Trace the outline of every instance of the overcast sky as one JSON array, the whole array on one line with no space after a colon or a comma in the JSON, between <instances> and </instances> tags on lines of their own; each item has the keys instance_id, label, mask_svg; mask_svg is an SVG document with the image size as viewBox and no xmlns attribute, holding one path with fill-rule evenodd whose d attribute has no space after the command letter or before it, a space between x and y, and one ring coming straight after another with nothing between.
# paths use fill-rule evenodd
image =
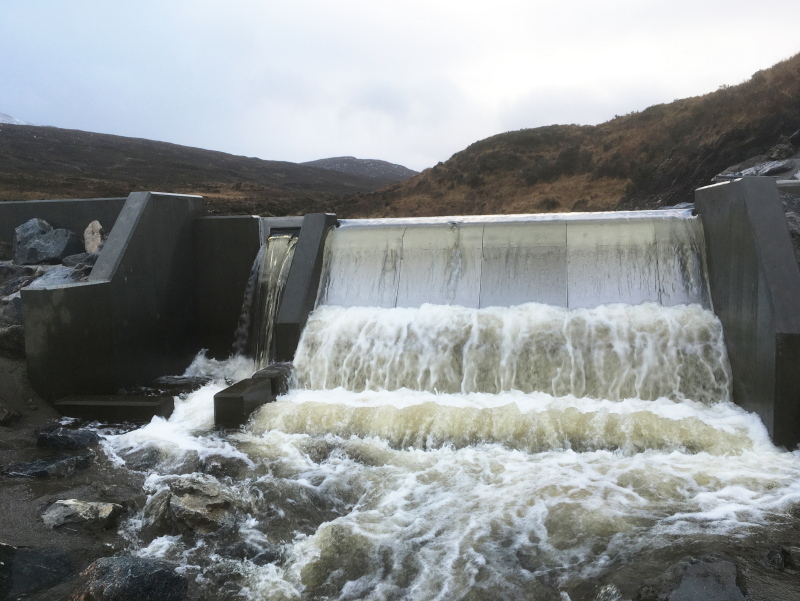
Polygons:
<instances>
[{"instance_id":1,"label":"overcast sky","mask_svg":"<svg viewBox=\"0 0 800 601\"><path fill-rule=\"evenodd\" d=\"M419 170L446 159L476 140L501 132L556 123L594 124L650 105L716 90L721 84L739 84L757 71L800 52L800 1L606 0L543 1L395 0L229 0L225 3L201 0L0 0L0 112L32 123L154 139L268 159L302 161L341 155L383 159Z\"/></svg>"}]
</instances>

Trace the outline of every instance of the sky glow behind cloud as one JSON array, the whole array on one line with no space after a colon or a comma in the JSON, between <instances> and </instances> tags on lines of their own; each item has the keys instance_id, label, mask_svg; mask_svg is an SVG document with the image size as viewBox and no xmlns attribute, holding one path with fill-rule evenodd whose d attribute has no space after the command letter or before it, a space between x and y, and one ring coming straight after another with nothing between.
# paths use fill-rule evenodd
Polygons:
<instances>
[{"instance_id":1,"label":"sky glow behind cloud","mask_svg":"<svg viewBox=\"0 0 800 601\"><path fill-rule=\"evenodd\" d=\"M202 0L29 1L0 4L0 111L27 122L161 140L274 160L303 161L342 155L384 159L418 169L434 165L475 141L500 132L557 123L595 124L634 110L742 82L752 74L800 51L800 43L785 24L800 22L800 4L795 0L766 0L756 8L751 2L622 0L554 2L498 0L491 2L436 0L296 0L289 2L242 0L225 3Z\"/></svg>"}]
</instances>

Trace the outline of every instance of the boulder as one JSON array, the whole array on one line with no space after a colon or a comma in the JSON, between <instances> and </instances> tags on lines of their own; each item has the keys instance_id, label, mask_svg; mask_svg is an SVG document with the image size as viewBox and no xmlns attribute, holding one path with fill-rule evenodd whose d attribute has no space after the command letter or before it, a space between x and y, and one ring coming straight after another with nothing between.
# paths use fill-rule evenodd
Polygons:
<instances>
[{"instance_id":1,"label":"boulder","mask_svg":"<svg viewBox=\"0 0 800 601\"><path fill-rule=\"evenodd\" d=\"M24 359L26 356L24 330L22 325L0 325L0 355L13 359Z\"/></svg>"},{"instance_id":2,"label":"boulder","mask_svg":"<svg viewBox=\"0 0 800 601\"><path fill-rule=\"evenodd\" d=\"M23 288L27 286L32 282L39 277L39 273L34 275L22 276L10 279L0 286L0 298L14 294Z\"/></svg>"},{"instance_id":3,"label":"boulder","mask_svg":"<svg viewBox=\"0 0 800 601\"><path fill-rule=\"evenodd\" d=\"M23 321L22 316L22 305L21 296L18 292L0 299L0 325L22 325Z\"/></svg>"},{"instance_id":4,"label":"boulder","mask_svg":"<svg viewBox=\"0 0 800 601\"><path fill-rule=\"evenodd\" d=\"M17 599L38 591L50 588L65 580L72 572L72 566L67 556L55 550L35 549L16 547L0 543L0 599Z\"/></svg>"},{"instance_id":5,"label":"boulder","mask_svg":"<svg viewBox=\"0 0 800 601\"><path fill-rule=\"evenodd\" d=\"M4 471L5 475L12 477L42 478L53 477L66 477L72 475L76 470L88 468L94 460L95 454L91 452L86 452L75 455L61 455L54 457L27 462L13 464Z\"/></svg>"},{"instance_id":6,"label":"boulder","mask_svg":"<svg viewBox=\"0 0 800 601\"><path fill-rule=\"evenodd\" d=\"M710 555L699 558L685 558L672 566L663 574L642 587L636 597L636 601L746 601L747 597L745 593L740 587L740 576L738 566L733 562L719 556Z\"/></svg>"},{"instance_id":7,"label":"boulder","mask_svg":"<svg viewBox=\"0 0 800 601\"><path fill-rule=\"evenodd\" d=\"M46 222L40 219L33 219L15 229L14 250L14 259L16 263L24 265L59 262L65 257L83 251L81 242L76 233L66 229L54 229Z\"/></svg>"},{"instance_id":8,"label":"boulder","mask_svg":"<svg viewBox=\"0 0 800 601\"><path fill-rule=\"evenodd\" d=\"M75 450L84 449L96 445L100 442L100 436L92 430L82 429L73 430L62 427L56 427L42 430L37 433L37 446L48 448L70 450Z\"/></svg>"},{"instance_id":9,"label":"boulder","mask_svg":"<svg viewBox=\"0 0 800 601\"><path fill-rule=\"evenodd\" d=\"M85 230L83 235L84 241L84 246L87 253L98 253L102 248L107 236L103 228L99 222L96 220L90 223Z\"/></svg>"},{"instance_id":10,"label":"boulder","mask_svg":"<svg viewBox=\"0 0 800 601\"><path fill-rule=\"evenodd\" d=\"M773 161L769 161L744 170L738 175L742 176L774 176L792 169L796 166L793 160L774 160Z\"/></svg>"},{"instance_id":11,"label":"boulder","mask_svg":"<svg viewBox=\"0 0 800 601\"><path fill-rule=\"evenodd\" d=\"M113 503L95 502L89 502L72 499L55 501L42 515L42 519L45 525L51 528L56 528L68 524L77 524L92 529L101 529L113 527L123 510L121 505Z\"/></svg>"},{"instance_id":12,"label":"boulder","mask_svg":"<svg viewBox=\"0 0 800 601\"><path fill-rule=\"evenodd\" d=\"M191 534L197 532L208 534L228 527L232 527L235 523L233 512L237 502L221 486L210 479L204 479L181 477L170 482L168 490L162 490L149 499L144 510L145 529L152 535L160 535L166 533L176 533Z\"/></svg>"},{"instance_id":13,"label":"boulder","mask_svg":"<svg viewBox=\"0 0 800 601\"><path fill-rule=\"evenodd\" d=\"M95 252L85 252L68 256L62 260L62 265L69 267L75 267L79 265L86 265L93 266L96 262L99 255Z\"/></svg>"},{"instance_id":14,"label":"boulder","mask_svg":"<svg viewBox=\"0 0 800 601\"><path fill-rule=\"evenodd\" d=\"M0 262L0 284L4 284L8 281L16 278L34 275L37 273L37 268L32 266L18 265L11 262L4 262Z\"/></svg>"},{"instance_id":15,"label":"boulder","mask_svg":"<svg viewBox=\"0 0 800 601\"><path fill-rule=\"evenodd\" d=\"M171 564L160 560L135 557L109 557L97 560L81 574L71 601L180 601L185 598L188 584L186 577L176 572Z\"/></svg>"}]
</instances>

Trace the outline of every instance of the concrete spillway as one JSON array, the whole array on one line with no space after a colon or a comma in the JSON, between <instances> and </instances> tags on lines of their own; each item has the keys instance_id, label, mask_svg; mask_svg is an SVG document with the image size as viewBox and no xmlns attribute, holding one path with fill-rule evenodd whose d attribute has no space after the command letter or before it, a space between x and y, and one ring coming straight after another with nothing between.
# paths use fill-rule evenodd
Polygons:
<instances>
[{"instance_id":1,"label":"concrete spillway","mask_svg":"<svg viewBox=\"0 0 800 601\"><path fill-rule=\"evenodd\" d=\"M665 306L694 303L710 309L710 296L706 279L703 234L699 220L686 210L665 211L415 219L341 220L341 226L329 234L318 303L341 306L418 307L426 303L469 307L512 306L530 302L568 308L589 308L612 303L637 304L650 301Z\"/></svg>"}]
</instances>

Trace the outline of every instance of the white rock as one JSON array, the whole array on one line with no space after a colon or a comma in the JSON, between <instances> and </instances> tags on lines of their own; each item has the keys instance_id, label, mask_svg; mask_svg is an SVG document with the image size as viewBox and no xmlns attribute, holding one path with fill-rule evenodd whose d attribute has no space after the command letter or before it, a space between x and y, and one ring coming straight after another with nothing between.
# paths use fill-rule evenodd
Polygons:
<instances>
[{"instance_id":1,"label":"white rock","mask_svg":"<svg viewBox=\"0 0 800 601\"><path fill-rule=\"evenodd\" d=\"M50 528L54 528L68 524L79 524L101 528L111 525L122 512L122 506L114 503L88 502L72 499L55 501L42 515L43 522Z\"/></svg>"},{"instance_id":2,"label":"white rock","mask_svg":"<svg viewBox=\"0 0 800 601\"><path fill-rule=\"evenodd\" d=\"M99 252L103 247L106 237L105 231L99 222L95 220L88 225L84 232L84 243L86 252Z\"/></svg>"}]
</instances>

